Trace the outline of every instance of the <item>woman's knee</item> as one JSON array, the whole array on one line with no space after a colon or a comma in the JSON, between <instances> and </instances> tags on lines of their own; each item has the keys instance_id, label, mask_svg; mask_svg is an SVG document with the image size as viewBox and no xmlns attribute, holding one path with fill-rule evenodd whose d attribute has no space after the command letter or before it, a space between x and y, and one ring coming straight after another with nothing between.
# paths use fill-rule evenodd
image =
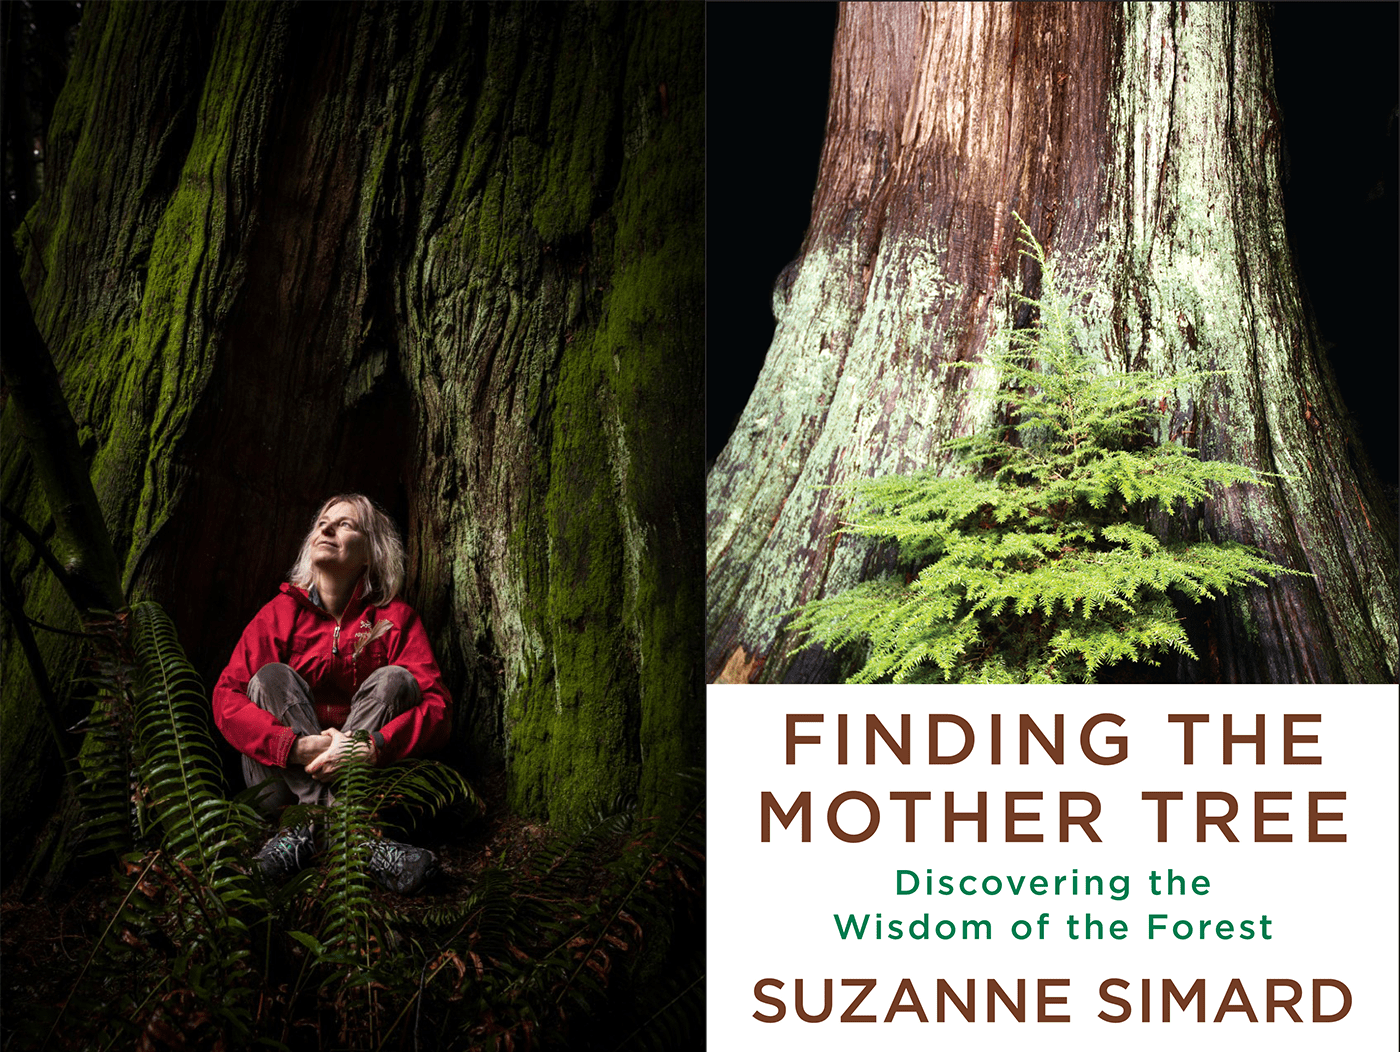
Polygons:
<instances>
[{"instance_id":1,"label":"woman's knee","mask_svg":"<svg viewBox=\"0 0 1400 1052\"><path fill-rule=\"evenodd\" d=\"M362 689L403 700L403 709L417 704L421 697L421 691L414 675L402 666L386 665L369 675L364 682Z\"/></svg>"},{"instance_id":2,"label":"woman's knee","mask_svg":"<svg viewBox=\"0 0 1400 1052\"><path fill-rule=\"evenodd\" d=\"M304 688L305 682L296 671L287 664L276 662L263 665L251 678L249 682L250 687L256 684L259 688L280 690L293 689L299 685Z\"/></svg>"},{"instance_id":3,"label":"woman's knee","mask_svg":"<svg viewBox=\"0 0 1400 1052\"><path fill-rule=\"evenodd\" d=\"M247 695L258 707L278 715L285 711L287 706L299 700L310 701L310 689L306 682L296 671L286 664L273 662L265 665L250 678L247 689Z\"/></svg>"}]
</instances>

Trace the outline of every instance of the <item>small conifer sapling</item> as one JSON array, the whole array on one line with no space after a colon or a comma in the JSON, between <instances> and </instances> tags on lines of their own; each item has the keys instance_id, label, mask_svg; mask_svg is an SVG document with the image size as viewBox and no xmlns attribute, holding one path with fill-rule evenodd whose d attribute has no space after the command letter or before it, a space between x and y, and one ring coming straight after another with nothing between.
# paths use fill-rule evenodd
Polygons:
<instances>
[{"instance_id":1,"label":"small conifer sapling","mask_svg":"<svg viewBox=\"0 0 1400 1052\"><path fill-rule=\"evenodd\" d=\"M1007 424L947 443L969 474L942 478L931 472L881 477L856 483L846 532L897 543L911 574L873 580L798 608L793 623L800 645L858 646L865 660L852 682L1089 682L1105 667L1129 660L1156 664L1168 652L1194 657L1171 595L1199 602L1281 574L1298 574L1239 542L1161 541L1147 526L1150 512L1203 502L1215 487L1269 484L1249 467L1198 459L1191 448L1149 439L1149 426L1161 400L1177 388L1209 380L1219 373L1100 372L1081 346L1082 325L1071 314L1071 296L1056 287L1053 267L1020 217L1023 251L1042 267L1041 296L1014 298L1038 315L1032 325L1003 332L987 355L999 381L997 400Z\"/></svg>"}]
</instances>

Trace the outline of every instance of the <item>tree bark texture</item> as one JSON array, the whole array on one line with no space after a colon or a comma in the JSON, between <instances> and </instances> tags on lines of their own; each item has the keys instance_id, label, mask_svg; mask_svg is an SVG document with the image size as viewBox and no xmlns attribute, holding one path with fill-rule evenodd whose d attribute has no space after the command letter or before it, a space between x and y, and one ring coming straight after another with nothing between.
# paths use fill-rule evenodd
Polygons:
<instances>
[{"instance_id":1,"label":"tree bark texture","mask_svg":"<svg viewBox=\"0 0 1400 1052\"><path fill-rule=\"evenodd\" d=\"M731 681L822 681L842 674L834 655L795 648L780 615L810 598L839 591L890 565L888 552L838 534L840 495L827 487L857 478L948 465L944 442L992 422L991 370L941 370L943 363L981 361L990 334L1007 316L1008 291L1038 292L1039 273L1018 256L1015 212L1022 216L1080 297L1091 344L1108 368L1229 371L1177 394L1161 415L1161 436L1277 476L1272 486L1238 487L1160 527L1164 533L1244 541L1314 578L1283 578L1187 613L1197 658L1169 670L1176 679L1222 681L1385 681L1397 669L1397 569L1394 522L1352 430L1293 270L1278 177L1280 143L1266 9L1248 4L843 4L835 45L828 124L812 218L795 276L774 291L778 326L754 394L708 481L707 678Z\"/></svg>"},{"instance_id":2,"label":"tree bark texture","mask_svg":"<svg viewBox=\"0 0 1400 1052\"><path fill-rule=\"evenodd\" d=\"M12 244L0 245L1 301L7 322L7 347L3 370L7 401L53 520L53 536L46 541L40 539L32 546L37 554L46 554L52 571L81 618L90 620L97 611L114 612L125 606L117 562L80 445L76 425L67 405L51 355L36 327L19 272L19 262Z\"/></svg>"},{"instance_id":3,"label":"tree bark texture","mask_svg":"<svg viewBox=\"0 0 1400 1052\"><path fill-rule=\"evenodd\" d=\"M700 396L703 335L703 12L697 5L214 4L88 5L70 75L50 128L45 192L25 224L28 291L73 409L130 596L150 595L167 605L198 668L216 676L246 620L274 594L321 499L359 489L381 501L407 530L408 600L420 610L457 703L455 744L478 764L505 757L511 802L532 814L573 825L624 793L654 801L669 773L700 758ZM7 639L3 759L7 843L43 798L46 752L17 648ZM3 501L37 525L49 520L7 410ZM11 537L31 617L67 624L49 574ZM72 665L72 649L47 639L50 669Z\"/></svg>"}]
</instances>

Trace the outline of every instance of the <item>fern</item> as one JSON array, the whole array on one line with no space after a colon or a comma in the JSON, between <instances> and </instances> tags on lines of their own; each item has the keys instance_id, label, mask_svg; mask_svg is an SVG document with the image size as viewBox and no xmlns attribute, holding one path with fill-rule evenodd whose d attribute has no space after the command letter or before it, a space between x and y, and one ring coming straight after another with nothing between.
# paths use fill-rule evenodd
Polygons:
<instances>
[{"instance_id":1,"label":"fern","mask_svg":"<svg viewBox=\"0 0 1400 1052\"><path fill-rule=\"evenodd\" d=\"M423 759L407 759L385 767L368 767L364 769L366 798L369 809L368 821L383 828L405 830L413 828L421 818L452 810L459 821L465 824L484 812L484 805L474 789L455 769L441 762Z\"/></svg>"},{"instance_id":2,"label":"fern","mask_svg":"<svg viewBox=\"0 0 1400 1052\"><path fill-rule=\"evenodd\" d=\"M1071 312L1071 296L1057 287L1053 265L1022 221L1022 252L1041 265L1041 297L1014 297L1036 315L1035 325L1005 331L988 356L1001 382L997 397L1009 423L946 444L974 474L942 479L930 472L874 479L854 485L852 517L844 532L895 542L915 571L908 579L882 578L799 608L792 624L800 643L861 647L864 659L852 681L1088 682L1107 666L1131 660L1157 663L1165 652L1195 657L1170 595L1198 602L1293 571L1240 543L1162 542L1146 527L1150 515L1200 503L1221 486L1268 484L1259 473L1240 465L1196 459L1191 449L1147 440L1158 403L1176 388L1220 375L1201 371L1161 377L1145 372L1100 374L1082 347L1082 328Z\"/></svg>"},{"instance_id":3,"label":"fern","mask_svg":"<svg viewBox=\"0 0 1400 1052\"><path fill-rule=\"evenodd\" d=\"M324 876L313 901L326 907L320 911L322 938L316 964L330 968L332 987L343 1002L340 1039L352 1047L374 1047L379 1026L375 976L376 956L385 950L386 933L374 899L368 867L374 833L370 827L372 809L369 797L368 732L359 730L354 736L354 751L338 770L335 805L326 809L321 823L326 841ZM363 1036L363 1046L352 1038Z\"/></svg>"},{"instance_id":4,"label":"fern","mask_svg":"<svg viewBox=\"0 0 1400 1052\"><path fill-rule=\"evenodd\" d=\"M354 752L342 763L336 785L336 805L321 810L320 828L324 830L325 847L323 873L316 900L335 904L326 914L321 927L325 953L323 960L341 966L353 982L371 965L370 953L375 943L382 943L368 868L373 833L370 828L371 812L368 790L368 768L364 758L368 748L368 733L362 730L354 735Z\"/></svg>"},{"instance_id":5,"label":"fern","mask_svg":"<svg viewBox=\"0 0 1400 1052\"><path fill-rule=\"evenodd\" d=\"M91 632L83 677L77 685L77 690L94 698L93 707L84 724L85 739L78 759L83 778L77 795L83 818L80 830L83 855L120 854L131 847L142 821L137 809L141 797L134 789L132 744L137 667L127 640L126 621L120 619L88 626Z\"/></svg>"},{"instance_id":6,"label":"fern","mask_svg":"<svg viewBox=\"0 0 1400 1052\"><path fill-rule=\"evenodd\" d=\"M133 648L140 679L130 703L132 778L149 825L145 830L161 845L150 851L129 853L123 860L118 903L77 984L48 1031L51 1040L70 1005L81 1011L67 1014L78 1044L117 1046L179 1030L178 1000L193 1002L216 1025L213 1029L245 1044L250 1040L258 977L250 966L256 940L248 922L264 924L269 906L257 883L243 872L250 832L257 828L257 817L247 806L231 803L224 797L219 759L208 729L207 706L199 679L180 647L168 617L156 604L138 604L132 612ZM119 698L112 698L102 725L106 733L124 726ZM110 808L109 795L88 797Z\"/></svg>"},{"instance_id":7,"label":"fern","mask_svg":"<svg viewBox=\"0 0 1400 1052\"><path fill-rule=\"evenodd\" d=\"M386 1045L398 1027L411 1026L424 1047L479 1049L531 1044L574 1049L684 1047L703 1017L703 951L699 937L703 884L702 816L698 784L685 784L671 814L638 819L631 809L601 815L593 826L577 837L551 837L515 863L506 862L481 874L470 896L456 907L425 912L419 982L385 1040Z\"/></svg>"},{"instance_id":8,"label":"fern","mask_svg":"<svg viewBox=\"0 0 1400 1052\"><path fill-rule=\"evenodd\" d=\"M209 727L209 709L202 683L181 649L172 621L156 603L141 603L133 607L133 647L141 673L135 708L135 743L138 779L165 858L155 871L165 887L162 899L147 898L154 913L155 929L171 942L168 963L171 987L201 1004L232 1037L248 1038L259 978L250 967L256 941L248 923L264 924L268 911L267 896L246 871L247 853L261 823L255 811L226 797L221 765ZM142 1023L148 1030L157 1022L163 1003Z\"/></svg>"},{"instance_id":9,"label":"fern","mask_svg":"<svg viewBox=\"0 0 1400 1052\"><path fill-rule=\"evenodd\" d=\"M209 706L201 681L181 650L173 624L157 603L141 603L133 608L135 631L134 647L142 675L136 704L135 733L140 778L152 817L160 826L161 841L168 856L189 867L218 897L225 908L234 902L253 901L260 897L243 872L242 862L261 823L257 813L245 803L231 802L226 795L220 759L209 728Z\"/></svg>"},{"instance_id":10,"label":"fern","mask_svg":"<svg viewBox=\"0 0 1400 1052\"><path fill-rule=\"evenodd\" d=\"M283 826L314 824L325 847L319 871L292 883L303 896L301 903L292 903L286 916L299 922L299 930L288 931L288 939L298 943L307 956L290 997L295 1003L308 988L329 1006L338 1022L338 1043L348 1047L380 1047L384 1018L392 1009L417 956L401 934L405 915L377 897L368 867L375 838L397 827L399 817L411 820L453 806L474 815L482 806L474 791L456 771L436 761L414 760L376 769L365 762L368 732L357 732L355 753L342 766L335 787L335 804L330 807L292 806L283 815Z\"/></svg>"},{"instance_id":11,"label":"fern","mask_svg":"<svg viewBox=\"0 0 1400 1052\"><path fill-rule=\"evenodd\" d=\"M316 864L281 888L265 887L247 857L264 834L246 793L227 801L203 692L167 618L154 604L145 604L133 616L138 688L130 692L130 720L111 724L132 729L133 770L113 784L135 785L143 819L139 849L123 857L109 917L62 1009L32 1019L27 1031L40 1044L77 1048L265 1046L347 1048L676 1047L703 1019L703 851L700 843L702 779L678 777L679 791L666 815L638 818L627 800L579 837L554 836L481 872L462 899L406 902L376 891L365 870L372 836L447 808L472 815L482 807L472 788L452 768L427 760L376 768L358 762L344 765L331 808L287 808L284 823L316 822L325 851Z\"/></svg>"}]
</instances>

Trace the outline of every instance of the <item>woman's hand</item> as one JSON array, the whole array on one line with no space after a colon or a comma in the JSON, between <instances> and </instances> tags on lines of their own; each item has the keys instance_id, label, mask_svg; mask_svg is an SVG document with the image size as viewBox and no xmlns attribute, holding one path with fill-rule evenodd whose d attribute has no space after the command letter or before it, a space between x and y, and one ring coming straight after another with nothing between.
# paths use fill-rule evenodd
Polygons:
<instances>
[{"instance_id":1,"label":"woman's hand","mask_svg":"<svg viewBox=\"0 0 1400 1052\"><path fill-rule=\"evenodd\" d=\"M326 751L332 745L332 739L327 733L317 735L305 735L298 737L288 755L288 762L304 766L309 764Z\"/></svg>"},{"instance_id":2,"label":"woman's hand","mask_svg":"<svg viewBox=\"0 0 1400 1052\"><path fill-rule=\"evenodd\" d=\"M329 728L323 737L329 737L330 745L310 762L306 766L306 773L318 781L325 783L333 781L338 775L340 766L350 758L360 747L352 738L336 728ZM366 762L373 764L377 759L377 749L372 737L366 743L363 755Z\"/></svg>"}]
</instances>

